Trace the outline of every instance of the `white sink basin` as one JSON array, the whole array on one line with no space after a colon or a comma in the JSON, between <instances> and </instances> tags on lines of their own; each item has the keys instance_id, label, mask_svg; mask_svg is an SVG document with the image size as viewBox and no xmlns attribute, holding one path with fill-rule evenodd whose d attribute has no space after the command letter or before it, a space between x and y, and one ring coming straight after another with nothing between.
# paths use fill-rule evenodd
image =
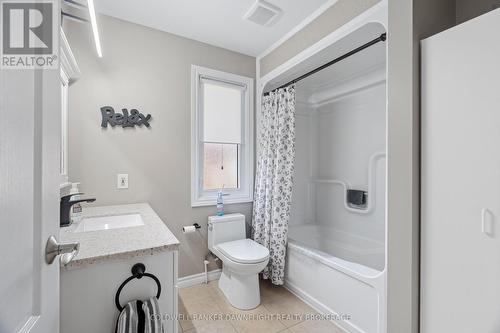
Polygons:
<instances>
[{"instance_id":1,"label":"white sink basin","mask_svg":"<svg viewBox=\"0 0 500 333\"><path fill-rule=\"evenodd\" d=\"M140 214L126 214L124 215L115 215L103 216L87 217L83 218L77 227L74 232L84 232L104 230L133 227L145 225Z\"/></svg>"}]
</instances>

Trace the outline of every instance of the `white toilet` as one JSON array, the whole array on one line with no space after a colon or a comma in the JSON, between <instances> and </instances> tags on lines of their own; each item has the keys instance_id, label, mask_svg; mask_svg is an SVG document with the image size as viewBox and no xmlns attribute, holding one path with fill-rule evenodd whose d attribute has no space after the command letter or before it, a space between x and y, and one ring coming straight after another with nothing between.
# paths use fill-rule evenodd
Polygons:
<instances>
[{"instance_id":1,"label":"white toilet","mask_svg":"<svg viewBox=\"0 0 500 333\"><path fill-rule=\"evenodd\" d=\"M269 250L263 246L246 237L245 216L241 214L229 214L222 216L210 216L208 219L208 247L223 263L223 268L219 283L219 287L222 291L230 303L236 308L246 310L256 308L260 303L260 293L258 275L266 266L269 260Z\"/></svg>"}]
</instances>

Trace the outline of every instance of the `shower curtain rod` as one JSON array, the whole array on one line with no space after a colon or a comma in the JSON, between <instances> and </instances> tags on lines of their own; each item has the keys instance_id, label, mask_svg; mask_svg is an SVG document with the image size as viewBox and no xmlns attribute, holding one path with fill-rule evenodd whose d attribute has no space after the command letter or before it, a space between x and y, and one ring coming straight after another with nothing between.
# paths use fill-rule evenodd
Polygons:
<instances>
[{"instance_id":1,"label":"shower curtain rod","mask_svg":"<svg viewBox=\"0 0 500 333\"><path fill-rule=\"evenodd\" d=\"M347 53L329 62L310 71L284 84L273 90L277 90L288 86L304 79L328 67L349 57L363 50L380 42L384 42L387 38L386 33L382 33L379 37L372 40L363 45L359 46L358 48L354 49ZM271 92L267 92L263 95L267 95Z\"/></svg>"}]
</instances>

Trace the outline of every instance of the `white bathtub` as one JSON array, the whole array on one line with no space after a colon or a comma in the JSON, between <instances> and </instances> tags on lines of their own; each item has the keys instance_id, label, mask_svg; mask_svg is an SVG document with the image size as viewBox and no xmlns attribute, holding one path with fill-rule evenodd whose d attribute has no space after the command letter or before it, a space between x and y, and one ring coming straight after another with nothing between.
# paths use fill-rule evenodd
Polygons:
<instances>
[{"instance_id":1,"label":"white bathtub","mask_svg":"<svg viewBox=\"0 0 500 333\"><path fill-rule=\"evenodd\" d=\"M289 227L286 272L286 287L324 314L333 314L340 318L333 321L348 332L385 333L386 322L385 275L383 268L383 244L350 235L343 234L330 228L314 225L302 225Z\"/></svg>"}]
</instances>

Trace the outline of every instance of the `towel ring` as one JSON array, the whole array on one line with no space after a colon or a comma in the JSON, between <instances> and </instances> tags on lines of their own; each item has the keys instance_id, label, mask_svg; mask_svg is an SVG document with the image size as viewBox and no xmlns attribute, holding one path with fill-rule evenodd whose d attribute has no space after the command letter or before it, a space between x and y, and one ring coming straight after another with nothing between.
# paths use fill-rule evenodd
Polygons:
<instances>
[{"instance_id":1,"label":"towel ring","mask_svg":"<svg viewBox=\"0 0 500 333\"><path fill-rule=\"evenodd\" d=\"M151 278L156 282L157 286L157 291L156 298L159 299L161 294L161 284L158 278L154 275L150 273L146 273L145 270L146 270L145 265L141 263L137 263L131 268L132 275L123 282L119 287L116 293L115 298L115 304L117 308L120 312L125 308L120 305L120 299L119 301L120 294L125 285L129 282L135 278L140 279L145 276Z\"/></svg>"}]
</instances>

